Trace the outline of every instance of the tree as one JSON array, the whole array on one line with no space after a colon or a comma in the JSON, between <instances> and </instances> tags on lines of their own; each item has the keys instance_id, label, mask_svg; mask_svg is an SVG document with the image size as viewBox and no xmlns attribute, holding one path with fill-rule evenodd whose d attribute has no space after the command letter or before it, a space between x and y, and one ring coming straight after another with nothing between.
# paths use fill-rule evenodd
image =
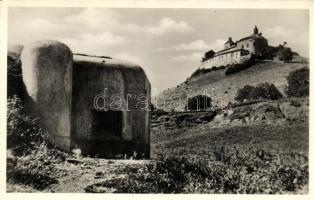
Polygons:
<instances>
[{"instance_id":1,"label":"tree","mask_svg":"<svg viewBox=\"0 0 314 200\"><path fill-rule=\"evenodd\" d=\"M302 97L309 96L309 69L306 67L290 72L289 76L287 77L288 85L286 89L286 92L287 96L292 97Z\"/></svg>"},{"instance_id":2,"label":"tree","mask_svg":"<svg viewBox=\"0 0 314 200\"><path fill-rule=\"evenodd\" d=\"M242 89L239 89L235 98L236 101L243 102L244 100L248 100L250 97L250 95L254 89L254 87L249 85L245 85Z\"/></svg>"},{"instance_id":3,"label":"tree","mask_svg":"<svg viewBox=\"0 0 314 200\"><path fill-rule=\"evenodd\" d=\"M272 100L276 100L282 98L283 96L280 92L275 86L274 84L264 83L260 83L262 84L258 84L255 89L258 93L257 98L268 99Z\"/></svg>"},{"instance_id":4,"label":"tree","mask_svg":"<svg viewBox=\"0 0 314 200\"><path fill-rule=\"evenodd\" d=\"M262 84L259 84L255 87L247 85L245 86L241 89L239 89L235 98L236 101L242 102L245 100L254 100L263 99L276 100L282 98L283 96L280 92L275 86L274 84L264 83L260 83Z\"/></svg>"},{"instance_id":5,"label":"tree","mask_svg":"<svg viewBox=\"0 0 314 200\"><path fill-rule=\"evenodd\" d=\"M278 52L279 56L279 60L286 62L284 63L291 61L293 58L293 54L291 50L291 48L285 47L283 48Z\"/></svg>"}]
</instances>

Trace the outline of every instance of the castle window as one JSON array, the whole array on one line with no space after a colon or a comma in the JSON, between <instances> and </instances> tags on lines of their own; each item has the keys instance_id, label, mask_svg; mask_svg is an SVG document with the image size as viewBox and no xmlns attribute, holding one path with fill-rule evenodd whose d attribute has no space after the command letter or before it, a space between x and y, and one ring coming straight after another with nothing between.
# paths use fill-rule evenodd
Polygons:
<instances>
[{"instance_id":1,"label":"castle window","mask_svg":"<svg viewBox=\"0 0 314 200\"><path fill-rule=\"evenodd\" d=\"M242 50L244 47L244 45L242 45Z\"/></svg>"},{"instance_id":2,"label":"castle window","mask_svg":"<svg viewBox=\"0 0 314 200\"><path fill-rule=\"evenodd\" d=\"M247 47L249 47L249 43L247 43Z\"/></svg>"}]
</instances>

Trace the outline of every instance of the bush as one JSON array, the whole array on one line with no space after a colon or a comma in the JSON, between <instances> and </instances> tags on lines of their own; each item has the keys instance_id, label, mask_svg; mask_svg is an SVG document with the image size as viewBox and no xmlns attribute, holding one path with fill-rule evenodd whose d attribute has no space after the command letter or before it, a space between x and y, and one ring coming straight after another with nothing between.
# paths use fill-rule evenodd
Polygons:
<instances>
[{"instance_id":1,"label":"bush","mask_svg":"<svg viewBox=\"0 0 314 200\"><path fill-rule=\"evenodd\" d=\"M54 147L48 145L47 138L47 133L43 132L41 128L37 124L36 120L26 114L23 107L21 99L14 96L8 99L7 128L7 149L8 154L7 159L7 182L12 183L24 184L35 188L41 190L53 183L57 183L55 169L53 164L65 160L65 154Z\"/></svg>"},{"instance_id":2,"label":"bush","mask_svg":"<svg viewBox=\"0 0 314 200\"><path fill-rule=\"evenodd\" d=\"M187 103L185 107L186 110L195 110L200 111L198 110L203 110L207 109L211 107L211 98L205 95L198 95L191 98L189 98Z\"/></svg>"},{"instance_id":3,"label":"bush","mask_svg":"<svg viewBox=\"0 0 314 200\"><path fill-rule=\"evenodd\" d=\"M203 68L199 68L194 72L192 74L188 79L190 79L194 77L198 77L197 76L206 74L214 70L211 68L207 69Z\"/></svg>"},{"instance_id":4,"label":"bush","mask_svg":"<svg viewBox=\"0 0 314 200\"><path fill-rule=\"evenodd\" d=\"M47 136L37 125L37 120L32 118L24 113L24 110L21 99L16 96L12 96L14 97L8 99L7 105L8 109L7 114L7 148L12 150L14 153L19 155L28 154L37 147L37 145L42 143L47 140Z\"/></svg>"},{"instance_id":5,"label":"bush","mask_svg":"<svg viewBox=\"0 0 314 200\"><path fill-rule=\"evenodd\" d=\"M59 156L60 152L49 149L47 143L42 143L31 151L28 155L18 156L11 156L7 157L7 180L9 183L22 184L32 187L36 189L41 190L52 184L58 183L56 177L56 170L53 164L61 161Z\"/></svg>"},{"instance_id":6,"label":"bush","mask_svg":"<svg viewBox=\"0 0 314 200\"><path fill-rule=\"evenodd\" d=\"M278 56L279 60L281 61L288 62L292 60L293 58L293 54L291 50L291 48L284 47L284 49L283 47L280 51L279 49Z\"/></svg>"},{"instance_id":7,"label":"bush","mask_svg":"<svg viewBox=\"0 0 314 200\"><path fill-rule=\"evenodd\" d=\"M245 61L241 64L235 64L228 67L227 68L225 71L225 75L227 76L238 72L248 68L252 66L255 62L255 58L253 57L249 58L251 59Z\"/></svg>"},{"instance_id":8,"label":"bush","mask_svg":"<svg viewBox=\"0 0 314 200\"><path fill-rule=\"evenodd\" d=\"M309 69L305 67L305 68L300 69L292 72L291 71L288 77L287 76L288 85L285 92L286 92L287 96L292 97L302 97L309 96Z\"/></svg>"},{"instance_id":9,"label":"bush","mask_svg":"<svg viewBox=\"0 0 314 200\"><path fill-rule=\"evenodd\" d=\"M259 84L255 87L247 85L245 86L241 89L239 89L235 98L235 100L239 102L243 102L245 100L255 100L262 99L277 100L283 97L283 96L280 92L275 86L274 84L264 83L260 83L262 84Z\"/></svg>"},{"instance_id":10,"label":"bush","mask_svg":"<svg viewBox=\"0 0 314 200\"><path fill-rule=\"evenodd\" d=\"M244 100L248 100L250 97L250 95L255 88L254 87L249 85L245 85L242 89L239 89L235 98L236 101L243 102Z\"/></svg>"},{"instance_id":11,"label":"bush","mask_svg":"<svg viewBox=\"0 0 314 200\"><path fill-rule=\"evenodd\" d=\"M22 47L18 47L18 50L12 52L8 52L7 59L7 97L10 98L16 95L20 98L24 98L24 97L26 93L26 89L22 79L22 73L20 55L21 50L22 52Z\"/></svg>"},{"instance_id":12,"label":"bush","mask_svg":"<svg viewBox=\"0 0 314 200\"><path fill-rule=\"evenodd\" d=\"M304 155L300 153L273 154L262 149L256 149L253 145L240 149L237 147L231 147L227 148L223 147L217 149L214 153L216 161L212 162L208 162L205 160L183 157L160 157L155 164L148 164L143 168L135 170L126 165L125 170L128 175L127 177L98 183L94 186L99 187L116 188L115 192L122 193L231 193L254 194L258 193L271 194L289 192L295 192L302 189L308 184L309 179L308 162L308 158ZM87 192L95 192L96 188L92 185L87 187Z\"/></svg>"}]
</instances>

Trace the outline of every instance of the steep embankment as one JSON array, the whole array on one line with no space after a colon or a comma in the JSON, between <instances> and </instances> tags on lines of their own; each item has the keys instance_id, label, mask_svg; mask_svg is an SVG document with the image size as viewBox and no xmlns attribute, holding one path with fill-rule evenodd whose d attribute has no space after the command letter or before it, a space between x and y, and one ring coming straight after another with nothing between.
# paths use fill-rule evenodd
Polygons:
<instances>
[{"instance_id":1,"label":"steep embankment","mask_svg":"<svg viewBox=\"0 0 314 200\"><path fill-rule=\"evenodd\" d=\"M308 64L302 57L298 57L293 63L286 63L271 61L265 61L256 63L249 68L231 75L225 76L225 70L212 71L208 73L194 77L175 87L164 91L157 96L159 97L163 97L166 103L165 110L170 110L170 104L177 106L179 104L173 104L174 101L170 101L173 95L180 96L183 101L180 106L183 110L186 101L187 95L192 96L203 94L207 90L207 95L212 97L214 106L221 106L221 104L226 105L230 102L234 102L234 98L239 88L241 88L246 85L251 85L253 86L265 82L272 83L284 94L284 89L287 82L286 78L290 72L308 66ZM154 105L156 101L156 97L155 96L153 100ZM178 103L178 97L174 98ZM162 105L158 99L160 107Z\"/></svg>"}]
</instances>

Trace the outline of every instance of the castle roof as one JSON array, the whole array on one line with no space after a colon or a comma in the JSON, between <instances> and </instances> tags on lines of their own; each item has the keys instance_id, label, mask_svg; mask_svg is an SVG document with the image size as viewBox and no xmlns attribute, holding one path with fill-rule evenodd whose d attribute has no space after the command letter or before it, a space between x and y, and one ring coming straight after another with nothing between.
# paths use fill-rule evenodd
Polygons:
<instances>
[{"instance_id":1,"label":"castle roof","mask_svg":"<svg viewBox=\"0 0 314 200\"><path fill-rule=\"evenodd\" d=\"M217 54L227 51L236 47L237 46L232 46L228 48L226 48L215 53Z\"/></svg>"}]
</instances>

